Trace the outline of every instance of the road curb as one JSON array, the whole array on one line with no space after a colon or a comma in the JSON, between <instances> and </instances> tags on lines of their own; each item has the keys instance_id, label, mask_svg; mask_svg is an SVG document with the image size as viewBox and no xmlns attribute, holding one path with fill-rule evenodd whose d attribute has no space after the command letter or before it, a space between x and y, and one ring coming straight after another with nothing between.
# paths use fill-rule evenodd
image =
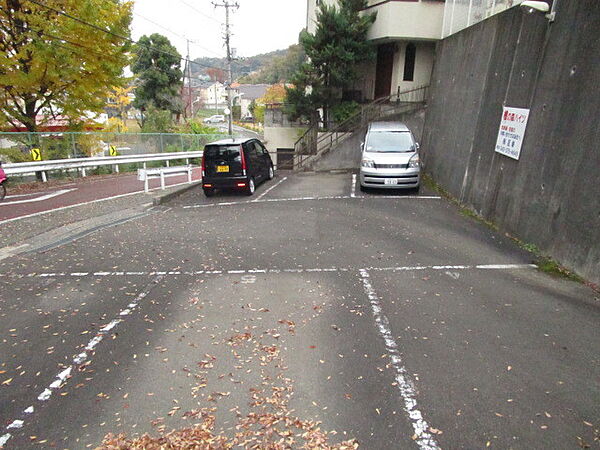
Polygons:
<instances>
[{"instance_id":1,"label":"road curb","mask_svg":"<svg viewBox=\"0 0 600 450\"><path fill-rule=\"evenodd\" d=\"M194 188L201 185L201 182L193 182L193 183L178 187L165 193L162 192L151 194L153 206L157 206L165 203Z\"/></svg>"}]
</instances>

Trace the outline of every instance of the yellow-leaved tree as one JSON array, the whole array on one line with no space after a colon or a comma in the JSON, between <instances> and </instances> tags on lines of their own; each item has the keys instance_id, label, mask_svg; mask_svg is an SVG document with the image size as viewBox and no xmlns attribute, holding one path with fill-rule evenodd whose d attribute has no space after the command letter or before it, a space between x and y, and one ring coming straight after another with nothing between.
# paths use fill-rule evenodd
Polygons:
<instances>
[{"instance_id":1,"label":"yellow-leaved tree","mask_svg":"<svg viewBox=\"0 0 600 450\"><path fill-rule=\"evenodd\" d=\"M0 125L7 124L34 132L57 115L65 116L74 124L87 121L90 115L102 111L106 104L106 98L115 86L123 86L126 81L122 70L129 64L130 30L133 2L117 0L0 0Z\"/></svg>"},{"instance_id":2,"label":"yellow-leaved tree","mask_svg":"<svg viewBox=\"0 0 600 450\"><path fill-rule=\"evenodd\" d=\"M127 113L128 108L132 102L132 100L129 94L133 91L134 86L128 86L124 87L114 86L108 97L108 104L107 106L115 109L117 114L116 116L111 118L105 126L105 131L127 132L128 130L126 125Z\"/></svg>"}]
</instances>

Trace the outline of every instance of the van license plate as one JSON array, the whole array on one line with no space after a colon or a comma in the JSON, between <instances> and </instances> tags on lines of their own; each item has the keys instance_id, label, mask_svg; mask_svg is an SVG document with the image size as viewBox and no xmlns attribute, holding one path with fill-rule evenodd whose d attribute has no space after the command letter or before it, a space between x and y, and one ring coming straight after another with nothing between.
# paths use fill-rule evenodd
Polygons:
<instances>
[{"instance_id":1,"label":"van license plate","mask_svg":"<svg viewBox=\"0 0 600 450\"><path fill-rule=\"evenodd\" d=\"M398 179L392 178L388 178L384 179L384 184L387 185L394 185L398 184Z\"/></svg>"},{"instance_id":2,"label":"van license plate","mask_svg":"<svg viewBox=\"0 0 600 450\"><path fill-rule=\"evenodd\" d=\"M217 172L220 173L225 173L229 172L229 166L217 166Z\"/></svg>"}]
</instances>

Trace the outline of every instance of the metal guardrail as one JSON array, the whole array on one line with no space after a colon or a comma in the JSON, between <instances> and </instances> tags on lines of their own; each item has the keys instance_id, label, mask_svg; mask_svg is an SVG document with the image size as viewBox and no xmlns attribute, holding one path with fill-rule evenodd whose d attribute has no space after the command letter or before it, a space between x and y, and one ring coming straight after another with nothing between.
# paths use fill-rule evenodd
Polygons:
<instances>
[{"instance_id":1,"label":"metal guardrail","mask_svg":"<svg viewBox=\"0 0 600 450\"><path fill-rule=\"evenodd\" d=\"M100 157L78 158L19 163L13 163L3 164L3 169L7 175L18 175L42 172L43 181L47 181L45 172L56 170L82 169L82 175L85 176L85 169L88 168L108 165L117 167L122 164L139 163L143 163L145 168L147 162L162 161L166 161L168 166L168 161L185 159L188 165L190 159L201 158L204 151L193 151L189 152L182 152L134 155L110 157Z\"/></svg>"},{"instance_id":2,"label":"metal guardrail","mask_svg":"<svg viewBox=\"0 0 600 450\"><path fill-rule=\"evenodd\" d=\"M207 143L229 137L224 133L209 134L153 133L117 133L101 131L102 132L40 132L36 133L22 132L0 132L0 152L13 150L28 153L33 148L39 148L45 160L83 157L94 155L109 154L109 149L112 145L118 150L120 155L127 155L192 151L203 148Z\"/></svg>"}]
</instances>

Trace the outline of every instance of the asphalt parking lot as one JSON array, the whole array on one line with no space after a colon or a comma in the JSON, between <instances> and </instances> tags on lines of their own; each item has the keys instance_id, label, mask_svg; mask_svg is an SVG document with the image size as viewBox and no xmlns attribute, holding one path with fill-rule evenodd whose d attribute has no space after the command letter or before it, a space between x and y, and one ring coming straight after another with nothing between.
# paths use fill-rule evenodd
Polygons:
<instances>
[{"instance_id":1,"label":"asphalt parking lot","mask_svg":"<svg viewBox=\"0 0 600 450\"><path fill-rule=\"evenodd\" d=\"M598 445L600 422L600 296L584 285L542 273L532 265L532 256L502 235L460 214L456 207L424 188L419 195L387 192L360 193L351 173L299 174L281 173L273 181L258 187L254 197L226 193L207 199L197 187L141 216L46 249L0 261L0 416L0 441L7 448L96 448L109 432L134 437L146 433L156 436L175 430L187 437L201 422L215 439L246 447L277 441L290 448L313 443L373 449L406 448L574 448Z\"/></svg>"}]
</instances>

